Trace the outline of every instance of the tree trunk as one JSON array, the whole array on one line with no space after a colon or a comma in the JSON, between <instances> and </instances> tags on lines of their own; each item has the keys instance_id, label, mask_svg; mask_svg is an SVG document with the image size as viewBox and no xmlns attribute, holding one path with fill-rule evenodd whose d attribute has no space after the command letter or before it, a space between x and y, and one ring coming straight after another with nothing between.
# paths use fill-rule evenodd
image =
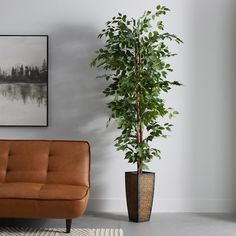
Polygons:
<instances>
[{"instance_id":1,"label":"tree trunk","mask_svg":"<svg viewBox=\"0 0 236 236\"><path fill-rule=\"evenodd\" d=\"M142 110L140 102L141 89L140 87L136 89L136 94L137 98L136 105L137 125L136 130L137 134L137 143L140 144L143 142L143 127L141 119ZM135 46L135 62L136 78L138 81L139 77L139 73L138 67L140 66L141 58L139 50L140 45L139 40ZM142 157L139 157L138 161L137 159L137 171L138 175L142 174L142 170L143 164Z\"/></svg>"}]
</instances>

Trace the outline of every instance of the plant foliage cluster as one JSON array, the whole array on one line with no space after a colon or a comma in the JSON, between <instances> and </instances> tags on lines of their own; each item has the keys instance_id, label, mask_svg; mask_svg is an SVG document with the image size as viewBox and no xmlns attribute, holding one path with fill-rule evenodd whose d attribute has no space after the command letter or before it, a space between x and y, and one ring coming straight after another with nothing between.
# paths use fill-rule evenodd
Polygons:
<instances>
[{"instance_id":1,"label":"plant foliage cluster","mask_svg":"<svg viewBox=\"0 0 236 236\"><path fill-rule=\"evenodd\" d=\"M137 170L140 175L146 167L148 163L155 157L160 157L160 150L156 148L152 147L151 143L155 137L166 137L165 131L170 131L173 125L169 123L161 123L159 118L167 116L170 118L179 113L171 108L167 108L161 92L168 92L172 87L182 85L177 81L172 81L168 79L168 73L172 71L171 66L166 59L176 55L168 49L167 41L174 41L178 43L183 43L176 35L164 32L164 26L163 21L159 20L159 17L166 14L169 10L167 7L158 5L154 13L147 11L138 19L128 19L126 15L120 13L107 22L106 26L98 36L98 38L106 38L105 46L97 51L97 57L91 62L91 66L100 67L108 72L104 75L97 77L104 78L110 82L103 92L107 96L113 99L107 104L111 111L111 115L109 120L114 119L117 123L118 129L121 129L121 135L115 139L115 145L117 149L125 152L125 158L131 163L137 163Z\"/></svg>"}]
</instances>

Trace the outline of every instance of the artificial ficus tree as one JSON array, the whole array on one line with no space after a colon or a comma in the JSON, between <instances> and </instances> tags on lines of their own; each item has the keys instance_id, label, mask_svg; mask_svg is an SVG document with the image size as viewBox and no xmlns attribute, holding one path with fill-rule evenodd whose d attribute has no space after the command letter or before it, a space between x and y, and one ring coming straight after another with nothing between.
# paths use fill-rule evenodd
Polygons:
<instances>
[{"instance_id":1,"label":"artificial ficus tree","mask_svg":"<svg viewBox=\"0 0 236 236\"><path fill-rule=\"evenodd\" d=\"M158 18L170 11L167 7L158 5L154 13L147 11L138 19L128 19L127 16L120 13L107 22L106 26L98 36L99 39L103 37L106 39L104 47L98 50L96 58L91 62L91 66L100 67L106 71L107 73L97 78L104 78L109 82L103 93L112 99L107 104L111 111L111 115L109 121L113 119L117 122L117 126L121 131L121 135L115 139L115 145L117 149L125 152L125 158L130 163L137 163L137 173L141 174L143 170L147 168L147 164L155 157L160 157L160 150L151 146L153 138L162 137L166 137L165 131L171 131L172 124L161 122L160 118L166 117L170 118L179 113L171 108L166 107L164 99L162 98L163 92L168 92L172 87L182 85L177 81L172 81L168 79L168 72L173 71L170 65L167 61L168 58L177 55L169 51L167 41L174 41L178 43L183 43L176 35L164 32L164 23Z\"/></svg>"}]
</instances>

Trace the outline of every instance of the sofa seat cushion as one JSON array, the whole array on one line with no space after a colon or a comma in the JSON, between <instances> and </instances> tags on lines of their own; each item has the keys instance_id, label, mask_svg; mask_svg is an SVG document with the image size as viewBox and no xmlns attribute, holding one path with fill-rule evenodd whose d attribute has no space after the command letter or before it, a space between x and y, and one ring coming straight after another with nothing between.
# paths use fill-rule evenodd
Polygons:
<instances>
[{"instance_id":1,"label":"sofa seat cushion","mask_svg":"<svg viewBox=\"0 0 236 236\"><path fill-rule=\"evenodd\" d=\"M89 188L85 186L66 185L56 184L45 184L41 189L39 193L39 199L52 200L80 200L84 198L87 194Z\"/></svg>"},{"instance_id":2,"label":"sofa seat cushion","mask_svg":"<svg viewBox=\"0 0 236 236\"><path fill-rule=\"evenodd\" d=\"M14 183L4 183L0 184L0 199L24 199L47 200L80 200L84 198L87 194L88 192L88 187L82 186L69 185L53 184L45 184L31 183L18 182Z\"/></svg>"},{"instance_id":3,"label":"sofa seat cushion","mask_svg":"<svg viewBox=\"0 0 236 236\"><path fill-rule=\"evenodd\" d=\"M43 185L44 184L33 183L15 182L17 183L11 182L13 183L4 183L0 184L0 198L12 198L37 199L39 195L39 192Z\"/></svg>"}]
</instances>

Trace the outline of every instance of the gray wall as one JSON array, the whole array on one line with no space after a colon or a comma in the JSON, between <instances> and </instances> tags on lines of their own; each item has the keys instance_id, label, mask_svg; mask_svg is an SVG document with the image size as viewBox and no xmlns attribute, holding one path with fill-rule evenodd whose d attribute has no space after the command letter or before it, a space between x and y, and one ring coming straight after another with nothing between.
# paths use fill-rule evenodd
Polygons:
<instances>
[{"instance_id":1,"label":"gray wall","mask_svg":"<svg viewBox=\"0 0 236 236\"><path fill-rule=\"evenodd\" d=\"M234 170L236 165L235 150L236 128L235 124L236 112L235 104L236 98L235 92L236 84L236 49L235 45L236 37L236 2L232 0L179 0L163 2L173 10L166 19L168 30L177 34L185 41L184 45L172 48L180 55L171 61L175 70L171 78L181 80L185 86L175 90L166 98L167 103L179 110L181 114L174 122L175 127L168 140L156 140L154 144L162 149L162 160L154 160L150 168L157 176L156 194L153 211L236 211L236 174ZM99 72L94 69L90 69L89 64L94 55L94 51L103 44L95 38L103 27L105 22L119 11L135 17L141 15L144 9L154 9L156 1L152 0L139 1L135 0L103 0L97 1L89 0L85 1L79 0L0 0L0 34L49 34L49 128L0 128L0 138L29 139L84 139L89 140L92 146L92 187L91 200L89 209L104 211L125 211L124 172L136 168L123 161L123 153L114 151L113 140L118 133L113 124L106 130L105 125L109 113L105 105L106 101L101 92L104 87L104 81L94 79Z\"/></svg>"}]
</instances>

